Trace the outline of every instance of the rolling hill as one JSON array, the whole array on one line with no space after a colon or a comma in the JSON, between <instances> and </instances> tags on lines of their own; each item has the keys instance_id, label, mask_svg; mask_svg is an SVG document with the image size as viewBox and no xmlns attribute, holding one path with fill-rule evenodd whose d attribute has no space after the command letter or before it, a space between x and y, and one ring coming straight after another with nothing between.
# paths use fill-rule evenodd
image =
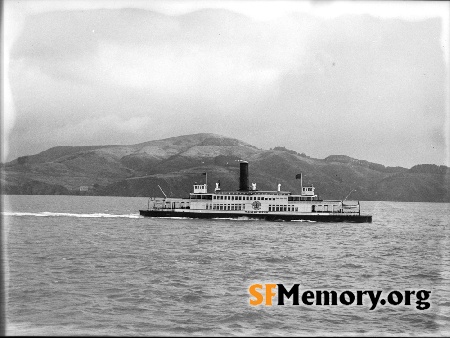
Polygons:
<instances>
[{"instance_id":1,"label":"rolling hill","mask_svg":"<svg viewBox=\"0 0 450 338\"><path fill-rule=\"evenodd\" d=\"M295 179L296 174L303 173L303 185L314 185L321 198L328 199L342 199L351 192L349 199L436 202L450 202L450 167L422 164L410 168L390 167L341 155L331 155L324 159L316 159L282 147L267 150L261 149L236 139L214 134L202 133L146 142L134 145L54 147L35 155L21 157L2 165L2 194L61 194L127 196L162 196L159 184L168 196L187 196L195 182L204 182L203 172L208 172L209 188L213 189L214 183L220 179L222 190L234 190L238 188L239 160L249 161L250 182L256 182L258 190L276 190L278 182L282 184L282 190L300 192L300 181Z\"/></svg>"}]
</instances>

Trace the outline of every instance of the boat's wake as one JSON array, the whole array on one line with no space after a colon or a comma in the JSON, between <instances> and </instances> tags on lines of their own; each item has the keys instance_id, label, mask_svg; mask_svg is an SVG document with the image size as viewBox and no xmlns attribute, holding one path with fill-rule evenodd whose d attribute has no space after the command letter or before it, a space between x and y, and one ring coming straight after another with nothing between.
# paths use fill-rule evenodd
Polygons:
<instances>
[{"instance_id":1,"label":"boat's wake","mask_svg":"<svg viewBox=\"0 0 450 338\"><path fill-rule=\"evenodd\" d=\"M254 218L250 218L246 216L243 216L234 218L230 217L221 217L213 218L211 219L218 220L225 220L242 221L260 221L261 219Z\"/></svg>"},{"instance_id":2,"label":"boat's wake","mask_svg":"<svg viewBox=\"0 0 450 338\"><path fill-rule=\"evenodd\" d=\"M155 218L170 219L193 219L189 217L185 217L169 216L159 216L151 217L152 216L146 218Z\"/></svg>"},{"instance_id":3,"label":"boat's wake","mask_svg":"<svg viewBox=\"0 0 450 338\"><path fill-rule=\"evenodd\" d=\"M44 217L66 217L89 218L143 218L138 214L118 214L96 213L89 214L69 213L42 212L33 213L31 212L2 212L1 214L4 216L21 216Z\"/></svg>"}]
</instances>

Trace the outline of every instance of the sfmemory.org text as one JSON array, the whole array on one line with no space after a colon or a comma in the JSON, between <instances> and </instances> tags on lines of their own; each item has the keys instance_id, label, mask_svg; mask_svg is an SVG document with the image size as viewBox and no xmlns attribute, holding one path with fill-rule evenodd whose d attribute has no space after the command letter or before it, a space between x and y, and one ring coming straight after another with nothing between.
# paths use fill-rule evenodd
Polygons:
<instances>
[{"instance_id":1,"label":"sfmemory.org text","mask_svg":"<svg viewBox=\"0 0 450 338\"><path fill-rule=\"evenodd\" d=\"M300 284L295 284L289 289L282 284L272 284L252 284L248 289L251 296L249 303L253 306L261 305L272 306L276 295L276 305L285 305L285 300L291 300L293 305L300 305L300 303L307 305L323 305L327 306L332 305L370 305L370 310L374 310L378 304L383 306L387 304L394 306L402 305L409 306L413 304L419 310L425 310L431 307L431 303L427 301L431 295L431 291L423 290L390 291L383 296L383 291L363 290L349 291L351 290L339 291L311 290L299 291Z\"/></svg>"}]
</instances>

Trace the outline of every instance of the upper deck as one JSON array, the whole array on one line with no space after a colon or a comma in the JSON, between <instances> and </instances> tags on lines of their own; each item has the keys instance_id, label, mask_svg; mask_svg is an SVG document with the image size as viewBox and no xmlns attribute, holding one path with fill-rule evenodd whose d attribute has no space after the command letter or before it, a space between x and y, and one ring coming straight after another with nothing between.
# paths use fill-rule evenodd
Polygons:
<instances>
[{"instance_id":1,"label":"upper deck","mask_svg":"<svg viewBox=\"0 0 450 338\"><path fill-rule=\"evenodd\" d=\"M216 182L214 192L208 192L207 175L205 184L194 184L193 192L189 193L189 198L162 198L153 200L153 209L160 209L182 210L189 209L198 213L214 213L217 211L242 214L251 213L300 214L351 214L355 215L360 213L360 207L359 202L355 203L346 202L339 200L320 200L316 194L314 186L303 186L301 180L301 194L295 194L281 190L281 184L278 184L276 191L260 190L256 190L256 183L252 183L250 188L248 181L247 162L242 162L241 167L240 189L235 191L222 191L220 188L220 182Z\"/></svg>"}]
</instances>

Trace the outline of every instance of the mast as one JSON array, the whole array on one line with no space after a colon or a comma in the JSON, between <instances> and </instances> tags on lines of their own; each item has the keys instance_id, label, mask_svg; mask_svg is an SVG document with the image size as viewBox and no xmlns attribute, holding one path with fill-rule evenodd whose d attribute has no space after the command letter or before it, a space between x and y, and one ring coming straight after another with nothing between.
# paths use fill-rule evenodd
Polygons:
<instances>
[{"instance_id":1,"label":"mast","mask_svg":"<svg viewBox=\"0 0 450 338\"><path fill-rule=\"evenodd\" d=\"M166 199L167 197L163 190L160 186L159 184L158 186L165 197Z\"/></svg>"}]
</instances>

